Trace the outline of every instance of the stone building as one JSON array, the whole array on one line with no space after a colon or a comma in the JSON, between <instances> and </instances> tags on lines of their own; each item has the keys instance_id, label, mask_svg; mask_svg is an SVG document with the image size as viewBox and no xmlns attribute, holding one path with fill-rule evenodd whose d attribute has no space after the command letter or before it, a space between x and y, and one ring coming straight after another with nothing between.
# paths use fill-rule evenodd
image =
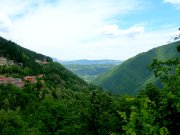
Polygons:
<instances>
[{"instance_id":1,"label":"stone building","mask_svg":"<svg viewBox=\"0 0 180 135\"><path fill-rule=\"evenodd\" d=\"M6 77L1 75L0 78L0 84L8 84L9 83L15 85L16 87L20 87L20 88L24 86L26 84L21 80L23 79L18 78Z\"/></svg>"},{"instance_id":2,"label":"stone building","mask_svg":"<svg viewBox=\"0 0 180 135\"><path fill-rule=\"evenodd\" d=\"M24 80L31 82L29 83L36 83L37 82L36 77L37 76L26 76L25 75Z\"/></svg>"},{"instance_id":3,"label":"stone building","mask_svg":"<svg viewBox=\"0 0 180 135\"><path fill-rule=\"evenodd\" d=\"M7 65L14 65L14 61L12 60L6 60L8 59L4 57L0 57L0 66Z\"/></svg>"},{"instance_id":4,"label":"stone building","mask_svg":"<svg viewBox=\"0 0 180 135\"><path fill-rule=\"evenodd\" d=\"M14 61L12 60L8 60L7 63L7 65L14 65Z\"/></svg>"},{"instance_id":5,"label":"stone building","mask_svg":"<svg viewBox=\"0 0 180 135\"><path fill-rule=\"evenodd\" d=\"M7 59L4 57L0 57L0 65L6 65L7 63Z\"/></svg>"}]
</instances>

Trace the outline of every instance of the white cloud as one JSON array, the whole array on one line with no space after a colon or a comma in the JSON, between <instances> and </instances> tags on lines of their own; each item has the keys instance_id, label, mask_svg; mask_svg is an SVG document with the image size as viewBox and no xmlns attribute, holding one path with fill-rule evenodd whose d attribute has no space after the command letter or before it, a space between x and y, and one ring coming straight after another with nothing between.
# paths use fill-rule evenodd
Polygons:
<instances>
[{"instance_id":1,"label":"white cloud","mask_svg":"<svg viewBox=\"0 0 180 135\"><path fill-rule=\"evenodd\" d=\"M8 31L9 28L12 27L12 24L9 18L8 18L8 16L5 15L5 14L2 14L0 13L0 32L2 30L2 31ZM2 29L3 29L3 30Z\"/></svg>"},{"instance_id":2,"label":"white cloud","mask_svg":"<svg viewBox=\"0 0 180 135\"><path fill-rule=\"evenodd\" d=\"M127 35L127 36L132 37L138 36L144 33L144 26L138 25L134 25L136 26L133 26L123 32Z\"/></svg>"},{"instance_id":3,"label":"white cloud","mask_svg":"<svg viewBox=\"0 0 180 135\"><path fill-rule=\"evenodd\" d=\"M164 0L165 3L169 3L173 5L178 9L180 9L180 0Z\"/></svg>"},{"instance_id":4,"label":"white cloud","mask_svg":"<svg viewBox=\"0 0 180 135\"><path fill-rule=\"evenodd\" d=\"M34 12L35 9L39 7L50 5L50 4L46 2L48 0L42 0L36 1L38 0L0 0L0 13L4 13L4 14L12 16L21 14L25 14Z\"/></svg>"},{"instance_id":5,"label":"white cloud","mask_svg":"<svg viewBox=\"0 0 180 135\"><path fill-rule=\"evenodd\" d=\"M136 54L147 50L164 41L169 37L172 30L167 29L166 34L162 31L151 33L145 31L145 26L141 24L135 24L125 29L115 22L111 21L113 16L114 17L123 15L143 9L142 3L137 0L128 0L124 1L116 0L88 0L84 1L74 0L62 0L53 5L44 3L46 0L39 2L32 0L25 1L23 0L9 0L8 2L5 0L0 0L0 12L3 12L4 16L2 20L4 25L0 26L3 28L7 28L6 37L8 37L22 46L47 55L61 59L80 59L84 58L89 59L101 59L105 58L114 59L126 59ZM24 14L20 17L16 19L16 14ZM15 20L11 17L15 17Z\"/></svg>"},{"instance_id":6,"label":"white cloud","mask_svg":"<svg viewBox=\"0 0 180 135\"><path fill-rule=\"evenodd\" d=\"M177 4L180 3L180 0L164 0L165 2L173 4Z\"/></svg>"},{"instance_id":7,"label":"white cloud","mask_svg":"<svg viewBox=\"0 0 180 135\"><path fill-rule=\"evenodd\" d=\"M28 13L23 17L18 19L13 22L14 28L11 32L13 36L13 40L15 40L19 43L28 48L45 53L49 55L55 54L53 51L59 50L59 56L57 53L55 57L64 58L72 57L71 54L65 54L66 56L61 55L63 50L70 50L73 48L75 49L79 47L87 46L86 42L93 42L99 39L99 34L95 32L97 28L106 25L106 20L110 18L115 15L127 14L129 12L135 10L139 10L139 7L141 7L140 3L135 0L129 0L125 1L113 0L112 1L106 0L98 0L100 1L92 0L88 0L79 2L77 1L72 0L68 1L61 1L54 7L45 5L41 6L33 12Z\"/></svg>"},{"instance_id":8,"label":"white cloud","mask_svg":"<svg viewBox=\"0 0 180 135\"><path fill-rule=\"evenodd\" d=\"M113 24L114 25L104 25L103 27L99 28L95 31L97 31L97 33L103 34L107 35L106 34L110 35L109 34L115 35L118 34L120 30L119 29L117 25Z\"/></svg>"},{"instance_id":9,"label":"white cloud","mask_svg":"<svg viewBox=\"0 0 180 135\"><path fill-rule=\"evenodd\" d=\"M115 36L119 38L125 37L132 38L136 37L144 33L144 26L142 25L136 25L132 26L127 29L122 29L117 26L118 25L112 24L114 25L105 25L102 27L97 29L97 33L100 33L98 34L104 35L111 36L111 39L114 35Z\"/></svg>"},{"instance_id":10,"label":"white cloud","mask_svg":"<svg viewBox=\"0 0 180 135\"><path fill-rule=\"evenodd\" d=\"M10 31L12 27L12 23L7 15L0 13L0 35L4 37L8 37Z\"/></svg>"},{"instance_id":11,"label":"white cloud","mask_svg":"<svg viewBox=\"0 0 180 135\"><path fill-rule=\"evenodd\" d=\"M16 0L7 0L9 1L5 0L0 0L0 13L6 14L6 15L10 16L14 15L23 14L29 9L28 6L30 5L30 1Z\"/></svg>"},{"instance_id":12,"label":"white cloud","mask_svg":"<svg viewBox=\"0 0 180 135\"><path fill-rule=\"evenodd\" d=\"M115 59L125 60L126 59L136 55L137 54L148 50L161 45L167 44L170 38L176 33L173 32L177 30L173 28L169 28L169 29L162 30L150 32L145 32L142 34L141 34L134 38L129 38L129 36L125 36L121 37L117 36L107 38L107 37L100 40L98 40L92 43L90 43L82 48L77 48L81 51L80 52L84 53L83 49L84 50L88 50L89 53L92 59L99 59L104 57L102 56L106 56L106 58ZM94 57L94 54L98 54L96 55Z\"/></svg>"},{"instance_id":13,"label":"white cloud","mask_svg":"<svg viewBox=\"0 0 180 135\"><path fill-rule=\"evenodd\" d=\"M2 36L6 38L14 39L14 37L11 32L12 32L15 26L14 25L15 21L20 17L25 16L28 14L32 14L34 12L35 8L37 8L43 5L45 5L46 1L45 3L46 0L42 0L37 2L38 1L30 0L7 0L0 0L0 36Z\"/></svg>"}]
</instances>

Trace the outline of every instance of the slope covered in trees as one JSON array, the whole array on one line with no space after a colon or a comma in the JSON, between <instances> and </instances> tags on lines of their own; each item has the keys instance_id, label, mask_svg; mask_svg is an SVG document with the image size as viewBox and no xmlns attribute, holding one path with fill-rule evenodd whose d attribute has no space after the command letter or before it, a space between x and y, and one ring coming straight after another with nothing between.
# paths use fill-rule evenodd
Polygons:
<instances>
[{"instance_id":1,"label":"slope covered in trees","mask_svg":"<svg viewBox=\"0 0 180 135\"><path fill-rule=\"evenodd\" d=\"M179 119L180 114L179 105L180 101L179 97L180 83L180 62L177 60L170 60L162 62L157 60L154 60L150 67L151 71L164 83L161 89L152 84L147 85L145 89L139 93L137 97L113 95L102 91L96 87L87 84L67 70L58 63L51 62L44 65L38 63L38 72L30 66L20 66L15 65L11 66L0 66L0 74L6 76L11 76L22 77L31 73L35 75L40 73L44 75L42 78L37 79L37 83L26 82L25 86L21 88L16 87L11 84L0 84L0 135L10 135L14 134L21 135L57 135L61 134L66 135L104 135L108 134L113 135L125 134L134 135L150 134L169 135L169 134L178 135L179 131L178 129L180 124ZM36 64L32 58L31 64ZM13 43L13 47L17 47L16 44ZM4 42L9 42L4 39Z\"/></svg>"},{"instance_id":2,"label":"slope covered in trees","mask_svg":"<svg viewBox=\"0 0 180 135\"><path fill-rule=\"evenodd\" d=\"M38 63L35 62L35 60L39 60L42 61L46 60L48 62L52 62L52 59L51 58L41 54L39 54L24 48L11 41L9 41L1 37L0 38L0 56L3 57L1 56L8 58L6 59L14 60L15 63L21 63L25 66L23 67L30 67L36 69L37 66L38 68Z\"/></svg>"},{"instance_id":3,"label":"slope covered in trees","mask_svg":"<svg viewBox=\"0 0 180 135\"><path fill-rule=\"evenodd\" d=\"M52 62L51 58L41 54L39 54L24 48L20 46L13 42L5 40L1 36L0 41L0 55L9 59L15 61L15 63L22 63L23 65L24 66L19 66L16 64L12 66L0 66L0 72L1 76L3 74L7 76L17 77L22 79L25 76L36 76L39 74L44 74L44 78L43 78L46 82L46 84L54 87L71 88L75 90L79 89L75 87L88 88L89 88L89 85L81 79L75 75L58 63ZM47 62L50 62L47 64L43 64L36 62L36 60L43 61L44 61L45 58Z\"/></svg>"},{"instance_id":4,"label":"slope covered in trees","mask_svg":"<svg viewBox=\"0 0 180 135\"><path fill-rule=\"evenodd\" d=\"M149 64L153 62L153 59L158 59L163 61L169 59L173 59L177 57L180 57L180 55L176 50L177 47L180 43L180 42L175 42L177 43L173 43L155 48L147 52L139 54L136 56L127 60L120 65L111 70L95 79L93 83L97 85L102 87L108 91L115 93L121 94L136 95L140 89L144 87L147 84L152 82L153 83L158 83L156 79L153 76L152 72L150 72L147 68Z\"/></svg>"}]
</instances>

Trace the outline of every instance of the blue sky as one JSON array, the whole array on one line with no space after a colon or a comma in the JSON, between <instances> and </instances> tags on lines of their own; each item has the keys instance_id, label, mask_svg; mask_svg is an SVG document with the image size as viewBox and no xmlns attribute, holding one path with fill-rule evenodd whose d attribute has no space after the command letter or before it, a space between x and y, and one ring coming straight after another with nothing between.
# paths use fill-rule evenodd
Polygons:
<instances>
[{"instance_id":1,"label":"blue sky","mask_svg":"<svg viewBox=\"0 0 180 135\"><path fill-rule=\"evenodd\" d=\"M35 51L41 53L63 60L82 59L115 59L124 60L150 49L167 43L172 36L178 33L180 19L179 15L180 9L180 0L37 0L0 0L0 35L16 42L22 46Z\"/></svg>"}]
</instances>

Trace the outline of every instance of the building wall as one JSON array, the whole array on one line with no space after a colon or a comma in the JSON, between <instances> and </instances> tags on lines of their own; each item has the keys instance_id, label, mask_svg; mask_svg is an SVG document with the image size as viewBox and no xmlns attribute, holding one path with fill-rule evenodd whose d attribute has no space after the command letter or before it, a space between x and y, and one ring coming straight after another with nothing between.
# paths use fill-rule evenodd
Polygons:
<instances>
[{"instance_id":1,"label":"building wall","mask_svg":"<svg viewBox=\"0 0 180 135\"><path fill-rule=\"evenodd\" d=\"M1 66L6 65L14 65L14 61L12 60L8 60L4 57L0 57L0 64Z\"/></svg>"},{"instance_id":2,"label":"building wall","mask_svg":"<svg viewBox=\"0 0 180 135\"><path fill-rule=\"evenodd\" d=\"M3 57L0 57L0 65L6 65L7 61L7 59Z\"/></svg>"},{"instance_id":3,"label":"building wall","mask_svg":"<svg viewBox=\"0 0 180 135\"><path fill-rule=\"evenodd\" d=\"M8 84L9 83L14 85L18 87L23 87L25 83L21 80L23 79L18 78L14 78L10 77L0 76L0 84Z\"/></svg>"}]
</instances>

